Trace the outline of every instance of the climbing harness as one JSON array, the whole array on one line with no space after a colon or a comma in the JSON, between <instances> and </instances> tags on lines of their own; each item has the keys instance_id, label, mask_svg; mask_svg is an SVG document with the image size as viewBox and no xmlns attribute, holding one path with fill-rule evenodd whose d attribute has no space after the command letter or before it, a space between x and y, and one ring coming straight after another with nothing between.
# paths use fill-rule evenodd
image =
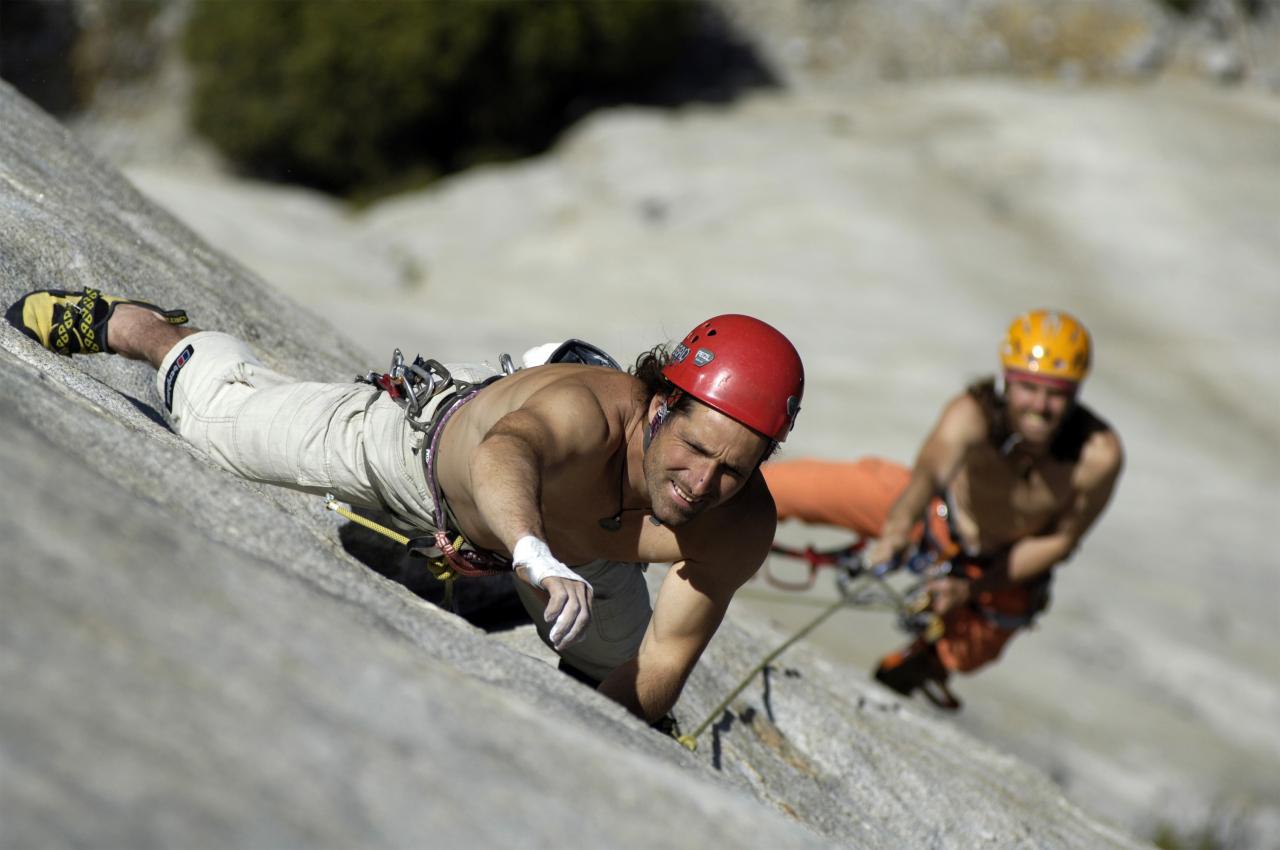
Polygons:
<instances>
[{"instance_id":1,"label":"climbing harness","mask_svg":"<svg viewBox=\"0 0 1280 850\"><path fill-rule=\"evenodd\" d=\"M429 431L430 442L423 454L425 476L433 498L435 532L427 537L416 538L409 543L410 551L424 554L429 561L433 559L432 548L439 552L439 557L460 575L471 577L494 575L511 570L512 566L509 560L490 552L474 549L462 549L463 538L460 534L451 542L448 530L450 526L445 502L436 473L435 460L444 426L461 407L470 402L483 387L501 375L477 385L469 386L448 403L434 420Z\"/></svg>"},{"instance_id":2,"label":"climbing harness","mask_svg":"<svg viewBox=\"0 0 1280 850\"><path fill-rule=\"evenodd\" d=\"M432 522L436 530L424 536L409 538L342 507L331 494L326 496L325 507L368 529L387 537L406 547L411 555L422 557L435 577L445 583L445 607L452 607L454 581L458 578L498 575L512 570L511 560L494 553L465 546L465 537L456 532L439 482L435 463L445 425L465 405L474 399L481 389L519 370L509 354L504 353L499 356L500 373L476 382L463 380L438 361L417 356L409 363L398 347L393 353L387 372L371 371L355 380L376 387L403 409L406 423L424 436L425 443L422 454L424 474L433 502ZM545 363L575 363L621 369L615 360L598 347L577 339L571 339L553 347L544 357ZM423 417L432 401L445 395L430 416ZM540 365L525 357L525 366Z\"/></svg>"},{"instance_id":3,"label":"climbing harness","mask_svg":"<svg viewBox=\"0 0 1280 850\"><path fill-rule=\"evenodd\" d=\"M376 387L402 408L407 425L423 435L426 442L422 455L425 477L433 499L433 523L436 530L425 536L410 538L342 507L331 494L326 496L325 507L367 529L383 535L405 547L411 555L423 558L432 575L445 584L444 606L451 608L453 603L453 584L458 576L470 577L494 575L511 570L510 561L490 552L465 548L463 535L450 532L451 525L436 473L434 460L445 423L486 385L516 371L509 355L501 355L502 373L475 384L454 377L447 367L435 360L417 356L408 363L398 347L394 351L388 372L371 371L355 380ZM424 419L423 415L432 400L451 392L451 397L443 399L432 414Z\"/></svg>"},{"instance_id":4,"label":"climbing harness","mask_svg":"<svg viewBox=\"0 0 1280 850\"><path fill-rule=\"evenodd\" d=\"M786 591L805 591L814 587L820 569L836 569L835 583L840 596L815 618L749 670L737 686L693 732L677 739L693 751L697 738L749 684L753 678L794 643L802 638L844 606L895 612L900 629L917 637L914 645L927 650L945 635L945 620L931 610L932 600L926 586L929 580L954 575L974 580L981 577L981 566L974 559L962 557L961 549L953 544L942 545L931 532L926 521L921 539L909 554L895 562L871 566L866 564L863 551L868 541L861 538L848 545L832 549L794 548L778 543L771 545L772 553L803 561L808 571L801 580L780 577L768 562L760 573L769 586ZM995 626L1010 630L1028 626L1047 604L1048 579L1031 586L1030 606L1025 614L1009 614L972 601L969 606ZM921 686L924 694L934 705L955 710L960 704L943 681L929 680ZM959 538L953 526L954 513L944 496L934 508L939 518L946 519L952 540ZM914 581L900 590L887 581L890 574L899 570L914 577ZM775 601L785 597L772 594L755 596ZM737 595L751 597L750 589L741 589Z\"/></svg>"}]
</instances>

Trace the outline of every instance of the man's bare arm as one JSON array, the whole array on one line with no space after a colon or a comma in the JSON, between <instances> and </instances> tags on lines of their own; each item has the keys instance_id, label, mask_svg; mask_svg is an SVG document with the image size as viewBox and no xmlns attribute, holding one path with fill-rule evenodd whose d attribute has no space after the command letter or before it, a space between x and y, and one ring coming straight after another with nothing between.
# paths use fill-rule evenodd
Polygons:
<instances>
[{"instance_id":1,"label":"man's bare arm","mask_svg":"<svg viewBox=\"0 0 1280 850\"><path fill-rule=\"evenodd\" d=\"M637 657L613 671L598 689L650 723L657 721L673 708L686 681L721 622L735 591L756 572L766 555L776 527L776 512L761 479L756 494L750 494L751 504L733 512L712 539L715 553L712 559L675 563L664 580Z\"/></svg>"},{"instance_id":2,"label":"man's bare arm","mask_svg":"<svg viewBox=\"0 0 1280 850\"><path fill-rule=\"evenodd\" d=\"M469 463L472 497L484 522L512 554L518 577L550 594L545 614L547 622L556 621L550 635L557 650L577 640L585 631L590 616L591 586L557 560L545 543L547 536L541 509L543 477L575 459L595 453L606 455L609 427L596 397L587 388L569 384L541 390L519 408L500 418L471 453Z\"/></svg>"},{"instance_id":3,"label":"man's bare arm","mask_svg":"<svg viewBox=\"0 0 1280 850\"><path fill-rule=\"evenodd\" d=\"M680 572L692 568L687 563L679 563L671 568L659 591L654 613L636 658L615 669L600 686L601 693L620 703L633 713L651 723L661 719L675 704L687 678L722 620L733 592L708 594L695 588Z\"/></svg>"},{"instance_id":4,"label":"man's bare arm","mask_svg":"<svg viewBox=\"0 0 1280 850\"><path fill-rule=\"evenodd\" d=\"M890 510L880 537L868 550L867 557L872 564L883 563L899 555L910 543L911 530L923 515L931 499L946 487L960 468L971 448L986 438L985 420L975 401L967 395L962 395L949 402L932 431L923 443L914 465L909 483Z\"/></svg>"},{"instance_id":5,"label":"man's bare arm","mask_svg":"<svg viewBox=\"0 0 1280 850\"><path fill-rule=\"evenodd\" d=\"M1104 511L1114 491L1123 467L1123 451L1118 438L1113 431L1102 431L1092 436L1086 445L1073 479L1074 499L1064 514L1048 533L1027 537L1013 544L1004 557L999 558L987 568L982 584L991 587L1034 580L1070 556L1088 531Z\"/></svg>"},{"instance_id":6,"label":"man's bare arm","mask_svg":"<svg viewBox=\"0 0 1280 850\"><path fill-rule=\"evenodd\" d=\"M485 523L510 551L524 535L533 535L541 539L546 537L541 514L542 470L548 456L551 439L545 424L535 415L523 410L515 410L499 420L472 452L469 467L473 499Z\"/></svg>"}]
</instances>

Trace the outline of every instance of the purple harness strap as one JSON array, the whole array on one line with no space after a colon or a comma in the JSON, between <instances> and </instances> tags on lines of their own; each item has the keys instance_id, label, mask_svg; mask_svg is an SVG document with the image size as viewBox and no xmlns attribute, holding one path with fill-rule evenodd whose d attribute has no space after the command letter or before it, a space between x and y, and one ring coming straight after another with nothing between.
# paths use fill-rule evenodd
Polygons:
<instances>
[{"instance_id":1,"label":"purple harness strap","mask_svg":"<svg viewBox=\"0 0 1280 850\"><path fill-rule=\"evenodd\" d=\"M436 529L433 534L437 546L448 563L460 575L471 577L494 575L510 571L513 567L509 560L490 552L476 549L458 550L450 540L445 503L436 473L435 460L438 447L445 426L454 413L478 394L480 386L460 394L450 402L432 430L429 446L424 459L424 471L434 502L434 521Z\"/></svg>"}]
</instances>

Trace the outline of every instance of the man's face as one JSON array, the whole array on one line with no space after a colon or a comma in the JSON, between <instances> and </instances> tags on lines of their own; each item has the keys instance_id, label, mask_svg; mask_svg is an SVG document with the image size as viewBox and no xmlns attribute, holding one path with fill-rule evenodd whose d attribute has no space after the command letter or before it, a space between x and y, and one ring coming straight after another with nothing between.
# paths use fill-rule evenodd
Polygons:
<instances>
[{"instance_id":1,"label":"man's face","mask_svg":"<svg viewBox=\"0 0 1280 850\"><path fill-rule=\"evenodd\" d=\"M675 527L686 523L704 511L726 501L739 491L756 468L767 445L767 440L729 417L698 402L693 402L686 411L670 414L651 441L644 458L645 477L653 515L665 525ZM655 398L649 408L650 422L662 401Z\"/></svg>"},{"instance_id":2,"label":"man's face","mask_svg":"<svg viewBox=\"0 0 1280 850\"><path fill-rule=\"evenodd\" d=\"M1077 387L1069 384L1048 383L1009 372L1006 376L1006 388L1005 395L1010 427L1028 444L1042 446L1050 443L1074 403Z\"/></svg>"}]
</instances>

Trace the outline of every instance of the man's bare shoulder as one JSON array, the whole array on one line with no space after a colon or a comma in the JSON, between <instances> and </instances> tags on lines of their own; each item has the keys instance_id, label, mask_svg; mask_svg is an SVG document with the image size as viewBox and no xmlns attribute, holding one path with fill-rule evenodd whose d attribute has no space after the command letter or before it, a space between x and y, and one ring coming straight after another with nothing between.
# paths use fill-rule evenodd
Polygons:
<instances>
[{"instance_id":1,"label":"man's bare shoulder","mask_svg":"<svg viewBox=\"0 0 1280 850\"><path fill-rule=\"evenodd\" d=\"M1117 474L1123 462L1123 449L1118 435L1113 427L1089 407L1079 402L1070 413L1054 440L1050 450L1054 460L1072 465L1076 472L1078 480L1093 480L1100 481Z\"/></svg>"},{"instance_id":2,"label":"man's bare shoulder","mask_svg":"<svg viewBox=\"0 0 1280 850\"><path fill-rule=\"evenodd\" d=\"M562 398L585 404L595 403L604 410L619 404L633 405L642 400L642 384L633 376L617 370L577 364L553 364L519 371L508 379L519 393L529 398Z\"/></svg>"},{"instance_id":3,"label":"man's bare shoulder","mask_svg":"<svg viewBox=\"0 0 1280 850\"><path fill-rule=\"evenodd\" d=\"M486 388L482 400L493 407L507 411L525 410L554 421L589 428L625 421L643 401L640 382L628 374L614 370L576 364L556 364L523 370Z\"/></svg>"},{"instance_id":4,"label":"man's bare shoulder","mask_svg":"<svg viewBox=\"0 0 1280 850\"><path fill-rule=\"evenodd\" d=\"M964 392L953 397L945 404L932 436L958 446L970 446L986 441L989 428L986 417L979 402L970 393Z\"/></svg>"},{"instance_id":5,"label":"man's bare shoulder","mask_svg":"<svg viewBox=\"0 0 1280 850\"><path fill-rule=\"evenodd\" d=\"M1124 459L1123 447L1118 434L1115 430L1098 420L1103 426L1091 432L1085 440L1081 450L1074 477L1078 488L1085 490L1097 489L1110 485L1119 475L1123 467Z\"/></svg>"}]
</instances>

